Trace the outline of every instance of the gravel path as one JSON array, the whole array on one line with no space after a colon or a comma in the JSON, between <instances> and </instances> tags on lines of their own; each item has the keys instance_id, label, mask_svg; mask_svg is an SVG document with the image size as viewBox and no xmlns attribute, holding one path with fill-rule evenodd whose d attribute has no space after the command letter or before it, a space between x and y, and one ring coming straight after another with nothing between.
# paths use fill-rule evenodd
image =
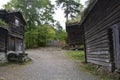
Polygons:
<instances>
[{"instance_id":1,"label":"gravel path","mask_svg":"<svg viewBox=\"0 0 120 80\"><path fill-rule=\"evenodd\" d=\"M35 49L27 50L27 53L28 51L30 57L31 57L33 61L28 64L24 65L20 65L14 64L8 66L2 67L0 67L0 78L2 78L4 80L101 80L96 77L91 75L91 74L84 72L77 66L75 62L71 60L64 54L66 52L58 48L41 48L39 49Z\"/></svg>"}]
</instances>

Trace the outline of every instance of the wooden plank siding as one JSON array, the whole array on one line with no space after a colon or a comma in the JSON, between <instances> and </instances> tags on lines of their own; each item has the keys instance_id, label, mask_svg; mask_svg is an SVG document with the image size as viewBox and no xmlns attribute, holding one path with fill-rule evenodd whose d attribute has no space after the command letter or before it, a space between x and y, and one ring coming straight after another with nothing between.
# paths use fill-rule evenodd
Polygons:
<instances>
[{"instance_id":1,"label":"wooden plank siding","mask_svg":"<svg viewBox=\"0 0 120 80\"><path fill-rule=\"evenodd\" d=\"M8 33L7 35L7 30L1 27L0 28L0 52L5 52L5 51L7 47L6 45L7 43L6 44L7 40L6 42L7 38Z\"/></svg>"},{"instance_id":2,"label":"wooden plank siding","mask_svg":"<svg viewBox=\"0 0 120 80\"><path fill-rule=\"evenodd\" d=\"M24 37L25 27L26 23L23 17L21 12L17 11L12 11L0 10L0 19L2 19L5 23L9 24L5 26L1 25L0 26L0 62L2 61L4 61L2 62L7 61L7 56L8 58L9 54L13 53L15 54L19 54L24 52Z\"/></svg>"},{"instance_id":3,"label":"wooden plank siding","mask_svg":"<svg viewBox=\"0 0 120 80\"><path fill-rule=\"evenodd\" d=\"M23 47L24 47L23 43L24 39L24 35L26 22L25 21L23 17L21 12L17 11L12 11L0 10L0 19L1 19L7 23L9 25L7 26L8 30L7 35L8 33L7 41L8 39L7 44L7 49L6 50L9 55L10 50L11 51L15 51L13 52L17 51L15 52L20 51L24 51ZM1 40L4 39L3 37ZM4 35L3 33L2 35ZM0 44L2 44L1 42Z\"/></svg>"},{"instance_id":4,"label":"wooden plank siding","mask_svg":"<svg viewBox=\"0 0 120 80\"><path fill-rule=\"evenodd\" d=\"M112 68L113 65L114 67L113 54L113 45L112 34L112 30L110 30L111 26L120 22L120 0L97 0L96 4L94 6L88 14L84 20L83 22L82 20L81 26L84 27L84 34L85 42L84 40L86 51L86 56L87 62L93 63L104 66Z\"/></svg>"},{"instance_id":5,"label":"wooden plank siding","mask_svg":"<svg viewBox=\"0 0 120 80\"><path fill-rule=\"evenodd\" d=\"M83 38L82 34L82 30L79 24L77 23L68 23L70 24L66 24L67 38L68 44L71 45L79 45L83 44L82 40L83 42L82 38L83 40L82 36Z\"/></svg>"}]
</instances>

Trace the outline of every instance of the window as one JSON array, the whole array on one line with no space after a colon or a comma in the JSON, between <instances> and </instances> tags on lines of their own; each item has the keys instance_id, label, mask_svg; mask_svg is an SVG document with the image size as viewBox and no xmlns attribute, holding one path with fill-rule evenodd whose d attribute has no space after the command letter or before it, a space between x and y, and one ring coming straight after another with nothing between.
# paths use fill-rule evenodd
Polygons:
<instances>
[{"instance_id":1,"label":"window","mask_svg":"<svg viewBox=\"0 0 120 80\"><path fill-rule=\"evenodd\" d=\"M15 47L16 51L22 51L23 49L23 44L21 39L16 39L15 43Z\"/></svg>"},{"instance_id":2,"label":"window","mask_svg":"<svg viewBox=\"0 0 120 80\"><path fill-rule=\"evenodd\" d=\"M19 26L19 22L16 18L15 20L15 25L18 26Z\"/></svg>"}]
</instances>

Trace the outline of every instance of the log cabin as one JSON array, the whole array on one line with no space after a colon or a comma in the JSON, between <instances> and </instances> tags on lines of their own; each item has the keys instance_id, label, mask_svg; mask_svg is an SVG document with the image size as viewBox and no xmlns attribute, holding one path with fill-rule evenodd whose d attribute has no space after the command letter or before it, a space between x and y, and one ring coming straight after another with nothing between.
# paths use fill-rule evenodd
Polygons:
<instances>
[{"instance_id":1,"label":"log cabin","mask_svg":"<svg viewBox=\"0 0 120 80\"><path fill-rule=\"evenodd\" d=\"M6 23L8 24L7 27L7 28L4 26L0 25L0 60L2 61L9 58L7 57L11 55L8 54L16 54L16 55L20 53L23 53L24 51L24 35L25 27L26 23L23 17L21 12L17 11L12 11L12 12L4 10L0 10L0 19Z\"/></svg>"},{"instance_id":2,"label":"log cabin","mask_svg":"<svg viewBox=\"0 0 120 80\"><path fill-rule=\"evenodd\" d=\"M85 58L86 62L88 62L99 65L99 66L103 66L110 70L111 71L115 71L120 72L120 1L118 0L96 0L93 5L89 8L89 12L85 15L82 21L80 26L83 28L84 32L84 38L85 54Z\"/></svg>"},{"instance_id":3,"label":"log cabin","mask_svg":"<svg viewBox=\"0 0 120 80\"><path fill-rule=\"evenodd\" d=\"M82 45L83 44L82 40L83 42L82 38L83 40L82 36L83 38L82 34L82 30L79 23L70 23L66 24L67 40L67 44L70 46L75 47L77 45Z\"/></svg>"}]
</instances>

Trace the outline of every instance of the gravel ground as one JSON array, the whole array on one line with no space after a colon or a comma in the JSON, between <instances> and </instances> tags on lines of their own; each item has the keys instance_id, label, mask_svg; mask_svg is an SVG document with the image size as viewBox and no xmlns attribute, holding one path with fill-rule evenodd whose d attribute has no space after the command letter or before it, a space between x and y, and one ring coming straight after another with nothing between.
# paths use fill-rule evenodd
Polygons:
<instances>
[{"instance_id":1,"label":"gravel ground","mask_svg":"<svg viewBox=\"0 0 120 80\"><path fill-rule=\"evenodd\" d=\"M33 49L27 50L27 53L29 53L30 58L31 56L32 62L28 63L29 64L22 65L14 64L3 67L0 67L0 78L4 80L100 80L99 78L81 70L80 69L73 60L70 60L64 53L66 52L64 51L59 48L41 48L37 49Z\"/></svg>"}]
</instances>

